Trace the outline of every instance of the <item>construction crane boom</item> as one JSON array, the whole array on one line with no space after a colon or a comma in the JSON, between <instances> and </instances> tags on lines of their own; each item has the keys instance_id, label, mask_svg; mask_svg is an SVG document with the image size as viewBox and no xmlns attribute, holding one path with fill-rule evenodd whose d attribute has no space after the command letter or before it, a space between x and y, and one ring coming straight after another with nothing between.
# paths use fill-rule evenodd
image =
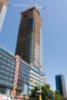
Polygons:
<instances>
[{"instance_id":1,"label":"construction crane boom","mask_svg":"<svg viewBox=\"0 0 67 100\"><path fill-rule=\"evenodd\" d=\"M38 10L38 8L43 9L45 9L45 6L41 6L35 5L35 6L22 4L12 4L12 6L23 7L36 7Z\"/></svg>"}]
</instances>

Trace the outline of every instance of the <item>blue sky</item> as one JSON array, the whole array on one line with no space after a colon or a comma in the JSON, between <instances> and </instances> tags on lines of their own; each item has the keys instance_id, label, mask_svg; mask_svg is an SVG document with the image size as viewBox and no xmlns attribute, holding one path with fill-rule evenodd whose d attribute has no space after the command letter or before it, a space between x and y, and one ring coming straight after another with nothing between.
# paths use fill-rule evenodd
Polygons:
<instances>
[{"instance_id":1,"label":"blue sky","mask_svg":"<svg viewBox=\"0 0 67 100\"><path fill-rule=\"evenodd\" d=\"M36 3L41 6L43 5L47 8L45 10L39 9L40 12L43 20L42 26L43 34L43 63L45 71L46 78L46 82L50 84L51 85L51 89L55 90L55 75L60 74L64 74L65 78L66 85L67 83L67 0L10 0L8 8L5 19L2 30L0 33L0 45L1 45L5 48L14 53L15 51L16 44L18 32L20 20L21 17L20 12L25 10L27 8L19 7L14 7L10 5L13 3L17 3L28 4L35 5Z\"/></svg>"}]
</instances>

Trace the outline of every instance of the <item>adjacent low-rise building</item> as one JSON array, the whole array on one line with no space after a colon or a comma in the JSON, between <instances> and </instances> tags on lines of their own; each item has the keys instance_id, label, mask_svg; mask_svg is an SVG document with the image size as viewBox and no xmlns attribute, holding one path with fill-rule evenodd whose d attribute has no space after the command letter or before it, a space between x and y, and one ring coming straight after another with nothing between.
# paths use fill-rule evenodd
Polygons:
<instances>
[{"instance_id":1,"label":"adjacent low-rise building","mask_svg":"<svg viewBox=\"0 0 67 100\"><path fill-rule=\"evenodd\" d=\"M31 66L29 65L18 56L18 55L16 56L7 50L2 47L0 47L0 93L9 95L13 93L12 92L16 91L15 92L15 95L28 95L29 92L30 94L30 89L34 87L36 85L40 85L38 84L42 85L45 84L45 74L44 76L43 71L40 71L42 70L35 67L36 66Z\"/></svg>"}]
</instances>

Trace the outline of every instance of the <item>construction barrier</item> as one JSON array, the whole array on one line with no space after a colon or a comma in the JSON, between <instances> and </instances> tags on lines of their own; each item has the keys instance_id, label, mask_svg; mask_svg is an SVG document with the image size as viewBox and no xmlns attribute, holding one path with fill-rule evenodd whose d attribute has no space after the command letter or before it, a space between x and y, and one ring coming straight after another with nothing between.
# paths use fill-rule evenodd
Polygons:
<instances>
[{"instance_id":1,"label":"construction barrier","mask_svg":"<svg viewBox=\"0 0 67 100\"><path fill-rule=\"evenodd\" d=\"M1 95L0 96L0 100L18 100L7 96Z\"/></svg>"},{"instance_id":2,"label":"construction barrier","mask_svg":"<svg viewBox=\"0 0 67 100\"><path fill-rule=\"evenodd\" d=\"M26 100L28 99L17 98L13 98L9 96L9 97L4 95L0 95L0 100Z\"/></svg>"}]
</instances>

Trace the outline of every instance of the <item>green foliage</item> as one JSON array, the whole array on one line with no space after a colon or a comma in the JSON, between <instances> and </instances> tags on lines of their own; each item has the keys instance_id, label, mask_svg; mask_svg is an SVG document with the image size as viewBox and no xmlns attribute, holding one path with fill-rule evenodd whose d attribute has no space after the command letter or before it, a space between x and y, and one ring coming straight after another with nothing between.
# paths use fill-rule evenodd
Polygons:
<instances>
[{"instance_id":1,"label":"green foliage","mask_svg":"<svg viewBox=\"0 0 67 100\"><path fill-rule=\"evenodd\" d=\"M63 98L63 100L67 100L67 98Z\"/></svg>"},{"instance_id":2,"label":"green foliage","mask_svg":"<svg viewBox=\"0 0 67 100\"><path fill-rule=\"evenodd\" d=\"M49 93L54 94L55 96L55 100L67 100L66 98L62 99L62 95L61 97L59 90L57 90L56 89L55 94L54 93L50 88L50 85L48 84L43 85L41 86L42 94L42 100L49 100L48 96L46 95ZM31 90L30 98L34 98L35 100L39 100L39 95L37 93L38 90L40 90L39 86L35 86L34 89Z\"/></svg>"},{"instance_id":3,"label":"green foliage","mask_svg":"<svg viewBox=\"0 0 67 100\"><path fill-rule=\"evenodd\" d=\"M59 90L56 90L55 93L55 100L63 100Z\"/></svg>"},{"instance_id":4,"label":"green foliage","mask_svg":"<svg viewBox=\"0 0 67 100\"><path fill-rule=\"evenodd\" d=\"M31 93L30 98L35 98L33 99L38 100L39 97L38 96L37 91L39 90L39 86L35 86L35 88L33 89L31 89Z\"/></svg>"},{"instance_id":5,"label":"green foliage","mask_svg":"<svg viewBox=\"0 0 67 100\"><path fill-rule=\"evenodd\" d=\"M56 89L55 94L60 94L60 92L61 91L57 90Z\"/></svg>"},{"instance_id":6,"label":"green foliage","mask_svg":"<svg viewBox=\"0 0 67 100\"><path fill-rule=\"evenodd\" d=\"M46 84L47 85L43 85L41 88L42 92L42 99L44 100L48 100L48 98L47 94L49 93L53 93L52 89L51 91L50 89L50 85Z\"/></svg>"},{"instance_id":7,"label":"green foliage","mask_svg":"<svg viewBox=\"0 0 67 100\"><path fill-rule=\"evenodd\" d=\"M48 96L47 95L48 93L52 93L53 95L53 91L50 89L50 85L46 84L41 86L42 94L42 100L48 100ZM37 91L39 90L39 86L35 86L34 89L31 90L31 93L30 98L35 98L35 100L39 100L39 95L38 97Z\"/></svg>"},{"instance_id":8,"label":"green foliage","mask_svg":"<svg viewBox=\"0 0 67 100\"><path fill-rule=\"evenodd\" d=\"M55 100L63 100L61 95L60 94L56 94L55 96Z\"/></svg>"}]
</instances>

